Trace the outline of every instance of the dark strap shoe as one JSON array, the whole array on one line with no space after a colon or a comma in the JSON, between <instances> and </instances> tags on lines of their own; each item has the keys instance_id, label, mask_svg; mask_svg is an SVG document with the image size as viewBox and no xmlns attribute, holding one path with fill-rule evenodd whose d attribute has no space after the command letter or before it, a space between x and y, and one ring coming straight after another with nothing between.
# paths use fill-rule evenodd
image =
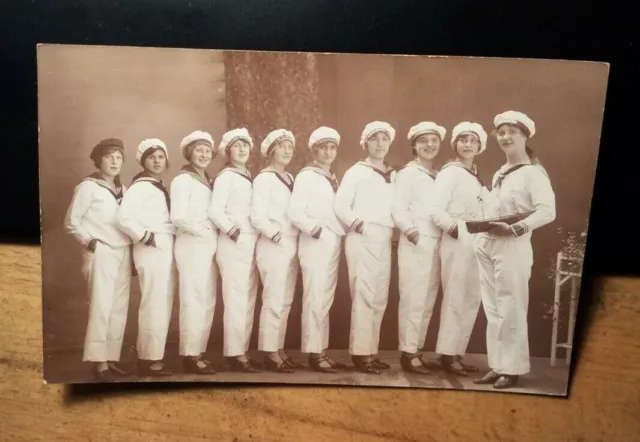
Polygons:
<instances>
[{"instance_id":1,"label":"dark strap shoe","mask_svg":"<svg viewBox=\"0 0 640 442\"><path fill-rule=\"evenodd\" d=\"M380 374L379 369L374 366L372 361L367 361L362 358L364 357L357 356L353 356L352 359L354 363L355 370L363 373L370 374Z\"/></svg>"},{"instance_id":2,"label":"dark strap shoe","mask_svg":"<svg viewBox=\"0 0 640 442\"><path fill-rule=\"evenodd\" d=\"M112 373L113 374L120 377L126 377L131 375L132 373L131 371L127 369L124 365L119 362L114 361L110 361L106 364L108 364L109 369Z\"/></svg>"},{"instance_id":3,"label":"dark strap shoe","mask_svg":"<svg viewBox=\"0 0 640 442\"><path fill-rule=\"evenodd\" d=\"M258 373L260 372L251 361L241 361L234 357L229 360L230 371L236 372L251 373Z\"/></svg>"},{"instance_id":4,"label":"dark strap shoe","mask_svg":"<svg viewBox=\"0 0 640 442\"><path fill-rule=\"evenodd\" d=\"M327 356L312 356L310 355L308 359L309 368L314 371L325 373L335 373L339 372L332 366L331 362Z\"/></svg>"},{"instance_id":5,"label":"dark strap shoe","mask_svg":"<svg viewBox=\"0 0 640 442\"><path fill-rule=\"evenodd\" d=\"M400 362L403 371L412 373L428 375L433 373L426 367L424 362L421 357L421 354L412 354L403 352L401 355ZM413 365L413 361L417 359L420 363L420 365Z\"/></svg>"},{"instance_id":6,"label":"dark strap shoe","mask_svg":"<svg viewBox=\"0 0 640 442\"><path fill-rule=\"evenodd\" d=\"M183 360L183 367L185 372L190 374L205 375L211 375L216 373L210 362L200 357L185 357Z\"/></svg>"},{"instance_id":7,"label":"dark strap shoe","mask_svg":"<svg viewBox=\"0 0 640 442\"><path fill-rule=\"evenodd\" d=\"M501 375L492 370L483 376L483 377L472 380L474 384L493 384L499 379Z\"/></svg>"},{"instance_id":8,"label":"dark strap shoe","mask_svg":"<svg viewBox=\"0 0 640 442\"><path fill-rule=\"evenodd\" d=\"M514 387L518 384L519 376L515 375L501 375L492 386L496 389L505 389Z\"/></svg>"},{"instance_id":9,"label":"dark strap shoe","mask_svg":"<svg viewBox=\"0 0 640 442\"><path fill-rule=\"evenodd\" d=\"M465 370L463 366L453 357L448 355L442 355L440 358L440 364L445 372L459 376L468 376L468 374Z\"/></svg>"},{"instance_id":10,"label":"dark strap shoe","mask_svg":"<svg viewBox=\"0 0 640 442\"><path fill-rule=\"evenodd\" d=\"M285 361L279 362L272 359L265 355L264 362L264 366L266 370L278 373L294 373L295 370L291 367L287 365Z\"/></svg>"},{"instance_id":11,"label":"dark strap shoe","mask_svg":"<svg viewBox=\"0 0 640 442\"><path fill-rule=\"evenodd\" d=\"M457 356L456 358L458 363L467 373L478 372L479 368L475 366L468 364L464 363L461 356Z\"/></svg>"},{"instance_id":12,"label":"dark strap shoe","mask_svg":"<svg viewBox=\"0 0 640 442\"><path fill-rule=\"evenodd\" d=\"M377 358L372 361L372 365L379 370L386 370L391 368L391 366Z\"/></svg>"},{"instance_id":13,"label":"dark strap shoe","mask_svg":"<svg viewBox=\"0 0 640 442\"><path fill-rule=\"evenodd\" d=\"M283 359L283 363L287 366L293 369L301 368L305 367L302 364L287 356L287 357Z\"/></svg>"},{"instance_id":14,"label":"dark strap shoe","mask_svg":"<svg viewBox=\"0 0 640 442\"><path fill-rule=\"evenodd\" d=\"M325 355L327 362L333 367L331 368L342 370L348 369L348 365L344 363L335 361L331 358L329 356Z\"/></svg>"},{"instance_id":15,"label":"dark strap shoe","mask_svg":"<svg viewBox=\"0 0 640 442\"><path fill-rule=\"evenodd\" d=\"M93 379L94 381L103 382L108 382L116 380L116 376L112 373L110 369L98 370L97 365L92 368Z\"/></svg>"},{"instance_id":16,"label":"dark strap shoe","mask_svg":"<svg viewBox=\"0 0 640 442\"><path fill-rule=\"evenodd\" d=\"M173 374L171 370L167 368L163 362L159 361L142 361L142 360L138 362L138 375L142 377L160 377L169 376Z\"/></svg>"}]
</instances>

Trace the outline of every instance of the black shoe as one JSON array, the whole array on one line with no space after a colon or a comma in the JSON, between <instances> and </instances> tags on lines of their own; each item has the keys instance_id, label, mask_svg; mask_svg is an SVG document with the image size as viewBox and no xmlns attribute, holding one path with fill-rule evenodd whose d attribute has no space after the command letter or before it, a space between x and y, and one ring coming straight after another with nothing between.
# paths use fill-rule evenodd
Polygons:
<instances>
[{"instance_id":1,"label":"black shoe","mask_svg":"<svg viewBox=\"0 0 640 442\"><path fill-rule=\"evenodd\" d=\"M333 359L326 355L325 355L327 362L335 369L339 369L344 370L348 368L347 364L345 364L341 362L337 362L333 360Z\"/></svg>"},{"instance_id":2,"label":"black shoe","mask_svg":"<svg viewBox=\"0 0 640 442\"><path fill-rule=\"evenodd\" d=\"M229 360L230 370L235 372L252 373L258 373L260 372L251 361L241 361L234 357Z\"/></svg>"},{"instance_id":3,"label":"black shoe","mask_svg":"<svg viewBox=\"0 0 640 442\"><path fill-rule=\"evenodd\" d=\"M379 369L374 366L372 362L366 361L360 356L352 356L352 361L353 359L355 369L360 372L368 374L380 374Z\"/></svg>"},{"instance_id":4,"label":"black shoe","mask_svg":"<svg viewBox=\"0 0 640 442\"><path fill-rule=\"evenodd\" d=\"M403 371L412 373L428 375L432 373L426 366L421 358L421 354L412 354L403 352L401 355L400 362ZM420 365L416 366L412 364L412 360L417 359L420 361Z\"/></svg>"},{"instance_id":5,"label":"black shoe","mask_svg":"<svg viewBox=\"0 0 640 442\"><path fill-rule=\"evenodd\" d=\"M479 371L479 368L475 366L467 364L462 361L462 356L456 356L457 361L459 365L463 368L465 372L470 373Z\"/></svg>"},{"instance_id":6,"label":"black shoe","mask_svg":"<svg viewBox=\"0 0 640 442\"><path fill-rule=\"evenodd\" d=\"M494 384L501 376L500 374L495 372L496 371L491 370L481 378L474 379L473 382L475 384Z\"/></svg>"},{"instance_id":7,"label":"black shoe","mask_svg":"<svg viewBox=\"0 0 640 442\"><path fill-rule=\"evenodd\" d=\"M131 375L132 373L131 371L126 369L121 363L114 361L110 361L106 364L108 364L109 369L112 373L113 374L120 377L126 377Z\"/></svg>"},{"instance_id":8,"label":"black shoe","mask_svg":"<svg viewBox=\"0 0 640 442\"><path fill-rule=\"evenodd\" d=\"M308 365L311 370L323 373L338 373L338 371L334 368L329 359L326 355L322 356L314 356L310 355L308 359ZM324 362L328 367L323 365Z\"/></svg>"},{"instance_id":9,"label":"black shoe","mask_svg":"<svg viewBox=\"0 0 640 442\"><path fill-rule=\"evenodd\" d=\"M283 359L283 363L290 368L294 369L299 368L303 368L304 366L300 363L296 361L290 357L287 356L287 357Z\"/></svg>"},{"instance_id":10,"label":"black shoe","mask_svg":"<svg viewBox=\"0 0 640 442\"><path fill-rule=\"evenodd\" d=\"M210 362L200 357L184 357L183 362L183 367L185 372L190 374L205 375L211 375L216 373Z\"/></svg>"},{"instance_id":11,"label":"black shoe","mask_svg":"<svg viewBox=\"0 0 640 442\"><path fill-rule=\"evenodd\" d=\"M287 365L285 361L279 362L272 359L265 355L264 362L264 366L266 370L279 373L294 373L294 369L288 365Z\"/></svg>"},{"instance_id":12,"label":"black shoe","mask_svg":"<svg viewBox=\"0 0 640 442\"><path fill-rule=\"evenodd\" d=\"M148 376L156 377L160 377L169 376L173 374L171 370L166 367L163 362L158 361L161 365L157 368L151 368L157 361L142 361L142 360L138 362L138 375L142 377L150 377Z\"/></svg>"},{"instance_id":13,"label":"black shoe","mask_svg":"<svg viewBox=\"0 0 640 442\"><path fill-rule=\"evenodd\" d=\"M442 355L440 358L440 363L444 371L448 373L460 376L468 376L468 374L462 365L452 356L446 355Z\"/></svg>"},{"instance_id":14,"label":"black shoe","mask_svg":"<svg viewBox=\"0 0 640 442\"><path fill-rule=\"evenodd\" d=\"M372 365L379 370L386 370L391 368L391 366L390 365L386 363L381 361L381 360L377 358L372 361Z\"/></svg>"},{"instance_id":15,"label":"black shoe","mask_svg":"<svg viewBox=\"0 0 640 442\"><path fill-rule=\"evenodd\" d=\"M500 375L493 385L494 388L499 389L505 389L514 387L518 384L519 376L515 375Z\"/></svg>"},{"instance_id":16,"label":"black shoe","mask_svg":"<svg viewBox=\"0 0 640 442\"><path fill-rule=\"evenodd\" d=\"M114 381L116 378L110 369L98 370L97 366L94 365L93 369L92 370L93 378L95 381L102 382L107 382Z\"/></svg>"}]
</instances>

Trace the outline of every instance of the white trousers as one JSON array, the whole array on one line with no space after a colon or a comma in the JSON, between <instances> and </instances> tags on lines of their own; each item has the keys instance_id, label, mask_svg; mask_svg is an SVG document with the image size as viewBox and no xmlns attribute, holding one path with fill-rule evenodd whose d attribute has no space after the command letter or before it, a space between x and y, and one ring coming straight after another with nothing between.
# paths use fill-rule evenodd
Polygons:
<instances>
[{"instance_id":1,"label":"white trousers","mask_svg":"<svg viewBox=\"0 0 640 442\"><path fill-rule=\"evenodd\" d=\"M102 362L120 360L124 332L126 324L130 293L131 272L132 268L130 247L113 248L98 241L94 252L86 251L83 256L83 263L82 272L88 286L89 300L89 315L84 344L83 361Z\"/></svg>"},{"instance_id":2,"label":"white trousers","mask_svg":"<svg viewBox=\"0 0 640 442\"><path fill-rule=\"evenodd\" d=\"M486 336L488 362L490 368L500 374L517 375L527 374L530 370L528 328L529 281L533 262L533 257L530 239L526 237L504 239L481 236L477 242L477 257L480 265L481 277L482 301L488 324Z\"/></svg>"},{"instance_id":3,"label":"white trousers","mask_svg":"<svg viewBox=\"0 0 640 442\"><path fill-rule=\"evenodd\" d=\"M338 270L341 246L341 237L325 227L321 233L320 238L316 239L306 234L300 234L298 253L303 281L301 352L306 353L323 353L329 346L329 313L334 299L338 276Z\"/></svg>"},{"instance_id":4,"label":"white trousers","mask_svg":"<svg viewBox=\"0 0 640 442\"><path fill-rule=\"evenodd\" d=\"M401 235L398 246L399 296L398 320L399 350L408 353L415 353L424 346L428 328L437 296L440 282L440 267L439 250L440 238L423 235L419 238L418 244L414 245Z\"/></svg>"},{"instance_id":5,"label":"white trousers","mask_svg":"<svg viewBox=\"0 0 640 442\"><path fill-rule=\"evenodd\" d=\"M155 234L156 247L139 243L134 246L134 260L141 288L141 299L139 312L138 325L137 351L139 359L153 361L163 360L177 279L174 257L174 236L169 234Z\"/></svg>"},{"instance_id":6,"label":"white trousers","mask_svg":"<svg viewBox=\"0 0 640 442\"><path fill-rule=\"evenodd\" d=\"M392 228L377 225L369 223L365 225L364 233L349 232L346 237L345 248L349 277L350 291L352 300L351 315L350 340L349 350L351 355L362 356L375 355L378 351L381 323L387 306L390 280L392 243L391 245Z\"/></svg>"},{"instance_id":7,"label":"white trousers","mask_svg":"<svg viewBox=\"0 0 640 442\"><path fill-rule=\"evenodd\" d=\"M259 350L267 352L275 352L284 348L288 319L294 295L299 269L297 254L298 244L298 235L294 236L283 236L277 244L264 236L260 236L256 245L256 263L263 286L261 297L262 305L259 323L259 338L258 346Z\"/></svg>"},{"instance_id":8,"label":"white trousers","mask_svg":"<svg viewBox=\"0 0 640 442\"><path fill-rule=\"evenodd\" d=\"M216 257L222 281L222 292L224 307L223 321L224 325L224 335L223 356L228 357L240 356L248 351L253 326L255 305L258 285L258 275L255 262L256 234L241 233L235 244L228 236L221 234L218 239L218 246Z\"/></svg>"},{"instance_id":9,"label":"white trousers","mask_svg":"<svg viewBox=\"0 0 640 442\"><path fill-rule=\"evenodd\" d=\"M199 237L186 233L181 233L176 237L175 250L175 257L179 280L179 290L180 310L179 319L180 339L179 354L183 356L198 356L206 351L210 335L216 303L217 267L214 257L217 246L217 234L210 237Z\"/></svg>"},{"instance_id":10,"label":"white trousers","mask_svg":"<svg viewBox=\"0 0 640 442\"><path fill-rule=\"evenodd\" d=\"M477 260L475 254L475 237L468 233L463 222L458 222L458 238L454 239L447 234L443 234L440 247L441 271L443 298L441 307L440 324L436 348L437 354L453 356L457 355L462 356L466 353L467 346L477 318L481 302L480 287L480 280Z\"/></svg>"}]
</instances>

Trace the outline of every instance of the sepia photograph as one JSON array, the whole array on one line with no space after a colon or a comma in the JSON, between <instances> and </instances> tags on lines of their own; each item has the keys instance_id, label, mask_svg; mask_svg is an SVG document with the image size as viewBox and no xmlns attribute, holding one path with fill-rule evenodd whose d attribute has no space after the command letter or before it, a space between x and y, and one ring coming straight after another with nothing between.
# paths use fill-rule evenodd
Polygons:
<instances>
[{"instance_id":1,"label":"sepia photograph","mask_svg":"<svg viewBox=\"0 0 640 442\"><path fill-rule=\"evenodd\" d=\"M378 54L350 54L42 44L37 48L40 200L41 214L44 379L47 383L138 382L198 382L335 385L473 390L566 396L609 72L606 62Z\"/></svg>"}]
</instances>

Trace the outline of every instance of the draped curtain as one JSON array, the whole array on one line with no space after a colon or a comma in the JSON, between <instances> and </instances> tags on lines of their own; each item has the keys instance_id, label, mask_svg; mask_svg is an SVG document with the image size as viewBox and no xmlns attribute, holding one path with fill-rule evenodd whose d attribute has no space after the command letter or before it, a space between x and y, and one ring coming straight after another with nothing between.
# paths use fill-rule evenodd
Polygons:
<instances>
[{"instance_id":1,"label":"draped curtain","mask_svg":"<svg viewBox=\"0 0 640 442\"><path fill-rule=\"evenodd\" d=\"M307 146L309 136L313 130L319 126L321 111L319 96L319 84L318 63L315 54L289 53L270 53L235 51L225 52L226 98L228 128L247 127L254 141L254 151L248 167L254 175L268 164L268 159L262 157L259 152L261 143L270 131L281 128L290 130L296 138L296 148L289 169L294 175L310 160Z\"/></svg>"}]
</instances>

